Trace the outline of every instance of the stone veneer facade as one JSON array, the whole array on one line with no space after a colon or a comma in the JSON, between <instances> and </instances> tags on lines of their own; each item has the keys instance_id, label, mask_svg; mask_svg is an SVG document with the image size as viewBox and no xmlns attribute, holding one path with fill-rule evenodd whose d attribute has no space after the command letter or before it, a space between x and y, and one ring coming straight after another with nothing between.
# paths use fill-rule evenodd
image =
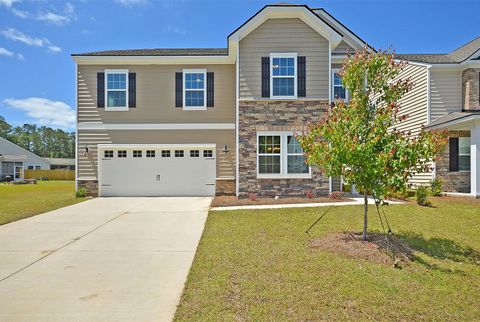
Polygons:
<instances>
[{"instance_id":1,"label":"stone veneer facade","mask_svg":"<svg viewBox=\"0 0 480 322\"><path fill-rule=\"evenodd\" d=\"M436 177L442 181L442 190L448 192L453 192L470 193L470 172L462 172L458 171L452 172L449 171L449 148L448 143L444 150L440 155L440 159L436 163ZM448 134L449 137L470 137L470 131L450 131Z\"/></svg>"},{"instance_id":2,"label":"stone veneer facade","mask_svg":"<svg viewBox=\"0 0 480 322\"><path fill-rule=\"evenodd\" d=\"M83 180L79 179L77 182L78 188L80 188L82 187L86 189L87 195L88 196L97 197L98 195L98 180Z\"/></svg>"},{"instance_id":3,"label":"stone veneer facade","mask_svg":"<svg viewBox=\"0 0 480 322\"><path fill-rule=\"evenodd\" d=\"M480 110L480 68L470 68L462 71L462 82L463 110Z\"/></svg>"},{"instance_id":4,"label":"stone veneer facade","mask_svg":"<svg viewBox=\"0 0 480 322\"><path fill-rule=\"evenodd\" d=\"M305 129L309 123L318 122L328 112L328 101L298 100L294 101L272 100L239 101L239 197L247 197L250 193L259 196L304 196L308 191L317 194L329 194L329 179L320 173L316 168L312 167L312 178L306 179L257 179L257 131L291 131L300 132Z\"/></svg>"}]
</instances>

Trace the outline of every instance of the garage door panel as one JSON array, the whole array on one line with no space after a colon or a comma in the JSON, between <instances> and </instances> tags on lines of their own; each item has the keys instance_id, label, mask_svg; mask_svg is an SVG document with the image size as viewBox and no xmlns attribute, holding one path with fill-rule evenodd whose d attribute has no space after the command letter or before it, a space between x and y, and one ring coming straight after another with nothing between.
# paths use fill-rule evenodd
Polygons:
<instances>
[{"instance_id":1,"label":"garage door panel","mask_svg":"<svg viewBox=\"0 0 480 322\"><path fill-rule=\"evenodd\" d=\"M133 158L133 150L139 150L139 148L132 148L127 151L127 158L118 158L115 150L113 158L100 158L99 167L100 195L105 196L215 196L216 161L215 157L204 158L201 151L200 157L190 157L188 149L184 149L184 157L175 157L173 147L170 157L161 157L161 150L156 149L155 157L147 158L145 151L154 149L142 147L142 157ZM105 150L115 148L111 147L102 147L101 154ZM204 149L212 150L212 146L208 146Z\"/></svg>"}]
</instances>

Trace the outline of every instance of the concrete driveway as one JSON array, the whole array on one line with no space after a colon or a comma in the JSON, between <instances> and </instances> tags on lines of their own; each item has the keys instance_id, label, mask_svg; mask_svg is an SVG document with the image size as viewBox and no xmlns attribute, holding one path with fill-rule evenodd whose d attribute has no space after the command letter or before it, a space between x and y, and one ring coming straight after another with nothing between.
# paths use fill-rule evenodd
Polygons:
<instances>
[{"instance_id":1,"label":"concrete driveway","mask_svg":"<svg viewBox=\"0 0 480 322\"><path fill-rule=\"evenodd\" d=\"M0 226L0 321L27 321L168 321L172 319L177 305L203 229L211 198L98 198L89 201L16 222Z\"/></svg>"}]
</instances>

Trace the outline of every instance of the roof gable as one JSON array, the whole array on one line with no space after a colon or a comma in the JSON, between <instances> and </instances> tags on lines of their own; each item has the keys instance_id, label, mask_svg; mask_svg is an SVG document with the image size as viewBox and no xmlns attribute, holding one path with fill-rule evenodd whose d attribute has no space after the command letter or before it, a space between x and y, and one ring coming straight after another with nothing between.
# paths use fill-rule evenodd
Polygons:
<instances>
[{"instance_id":1,"label":"roof gable","mask_svg":"<svg viewBox=\"0 0 480 322\"><path fill-rule=\"evenodd\" d=\"M342 40L342 34L336 30L326 21L317 15L305 5L267 5L258 12L228 36L229 43L237 43L265 22L266 20L274 18L297 18L303 21L307 25L324 37L329 40L332 49L336 47Z\"/></svg>"}]
</instances>

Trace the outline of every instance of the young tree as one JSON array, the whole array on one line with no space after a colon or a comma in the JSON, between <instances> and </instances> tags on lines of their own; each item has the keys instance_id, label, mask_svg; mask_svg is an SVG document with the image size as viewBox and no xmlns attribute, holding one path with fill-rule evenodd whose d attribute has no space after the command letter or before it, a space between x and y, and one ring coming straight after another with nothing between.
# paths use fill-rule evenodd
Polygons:
<instances>
[{"instance_id":1,"label":"young tree","mask_svg":"<svg viewBox=\"0 0 480 322\"><path fill-rule=\"evenodd\" d=\"M402 109L399 101L413 86L409 80L398 79L405 63L395 61L392 51L381 51L375 52L365 49L346 59L341 74L343 84L348 90L350 98L348 105L337 99L326 117L318 123L309 125L308 130L297 137L306 155L307 163L318 166L328 176L341 176L349 184L354 184L364 195L364 216L363 239L367 239L368 207L368 192L377 200L383 200L386 194L396 192L405 192L408 180L416 172L425 172L446 143L444 132L422 130L414 136L408 132L397 130L397 126L407 119L409 115L401 115Z\"/></svg>"}]
</instances>

